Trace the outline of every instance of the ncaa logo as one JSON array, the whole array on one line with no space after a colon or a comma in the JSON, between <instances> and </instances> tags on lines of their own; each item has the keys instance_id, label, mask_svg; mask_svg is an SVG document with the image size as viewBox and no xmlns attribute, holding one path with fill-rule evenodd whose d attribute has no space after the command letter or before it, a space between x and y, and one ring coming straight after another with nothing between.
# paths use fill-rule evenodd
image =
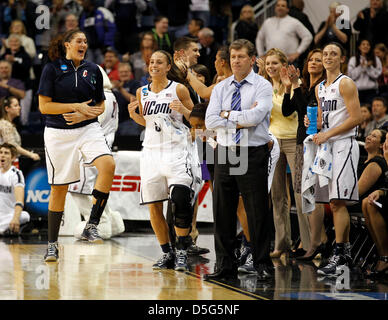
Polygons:
<instances>
[{"instance_id":1,"label":"ncaa logo","mask_svg":"<svg viewBox=\"0 0 388 320\"><path fill-rule=\"evenodd\" d=\"M142 92L144 96L148 96L148 91L147 87L144 87L142 90Z\"/></svg>"},{"instance_id":2,"label":"ncaa logo","mask_svg":"<svg viewBox=\"0 0 388 320\"><path fill-rule=\"evenodd\" d=\"M64 64L60 66L60 67L62 71L66 71L68 69L67 65Z\"/></svg>"},{"instance_id":3,"label":"ncaa logo","mask_svg":"<svg viewBox=\"0 0 388 320\"><path fill-rule=\"evenodd\" d=\"M49 198L51 188L48 182L47 172L44 167L40 167L35 169L29 173L26 179L26 185L25 189L26 195L26 210L37 215L47 215Z\"/></svg>"}]
</instances>

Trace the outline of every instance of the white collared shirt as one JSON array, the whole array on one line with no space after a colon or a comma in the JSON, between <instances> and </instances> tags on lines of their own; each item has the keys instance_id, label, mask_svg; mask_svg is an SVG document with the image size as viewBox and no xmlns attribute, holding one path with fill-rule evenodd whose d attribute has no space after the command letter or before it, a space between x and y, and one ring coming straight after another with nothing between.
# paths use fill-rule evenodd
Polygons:
<instances>
[{"instance_id":1,"label":"white collared shirt","mask_svg":"<svg viewBox=\"0 0 388 320\"><path fill-rule=\"evenodd\" d=\"M272 99L273 89L271 83L252 70L244 80L247 82L240 88L241 102L241 111L231 111L228 119L220 117L221 111L231 110L231 103L233 94L236 88L232 81L235 81L234 75L222 81L215 86L212 92L206 114L205 124L207 129L213 130L217 130L217 141L220 145L225 146L236 145L232 138L238 124L245 127L241 132L240 146L260 146L270 142L269 130L270 116L272 108ZM256 107L251 108L256 101L257 103Z\"/></svg>"}]
</instances>

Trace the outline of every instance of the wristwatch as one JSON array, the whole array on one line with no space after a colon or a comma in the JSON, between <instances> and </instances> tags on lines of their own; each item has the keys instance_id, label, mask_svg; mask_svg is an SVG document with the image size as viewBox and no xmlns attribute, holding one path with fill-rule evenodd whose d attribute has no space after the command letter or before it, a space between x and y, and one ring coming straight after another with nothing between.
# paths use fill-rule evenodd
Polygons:
<instances>
[{"instance_id":1,"label":"wristwatch","mask_svg":"<svg viewBox=\"0 0 388 320\"><path fill-rule=\"evenodd\" d=\"M228 119L228 118L230 114L230 112L229 111L224 111L224 118Z\"/></svg>"}]
</instances>

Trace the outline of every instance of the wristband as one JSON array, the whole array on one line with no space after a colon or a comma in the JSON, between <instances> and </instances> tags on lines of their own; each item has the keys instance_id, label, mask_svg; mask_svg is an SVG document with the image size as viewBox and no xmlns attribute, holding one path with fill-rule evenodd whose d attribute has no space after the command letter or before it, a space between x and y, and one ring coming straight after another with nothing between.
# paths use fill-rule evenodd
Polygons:
<instances>
[{"instance_id":1,"label":"wristband","mask_svg":"<svg viewBox=\"0 0 388 320\"><path fill-rule=\"evenodd\" d=\"M15 203L15 207L18 206L19 206L23 209L24 208L24 204L21 202L17 202Z\"/></svg>"}]
</instances>

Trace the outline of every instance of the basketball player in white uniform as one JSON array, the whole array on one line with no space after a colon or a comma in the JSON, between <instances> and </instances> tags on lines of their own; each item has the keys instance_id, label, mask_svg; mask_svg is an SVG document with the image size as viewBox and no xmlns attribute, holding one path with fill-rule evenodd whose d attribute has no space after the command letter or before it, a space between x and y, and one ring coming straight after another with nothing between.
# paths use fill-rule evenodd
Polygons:
<instances>
[{"instance_id":1,"label":"basketball player in white uniform","mask_svg":"<svg viewBox=\"0 0 388 320\"><path fill-rule=\"evenodd\" d=\"M5 143L0 146L0 235L5 233L18 234L20 230L20 225L27 223L30 219L29 214L25 211L23 211L24 203L24 189L25 185L23 173L18 169L12 165L12 161L16 158L17 152L15 146Z\"/></svg>"},{"instance_id":2,"label":"basketball player in white uniform","mask_svg":"<svg viewBox=\"0 0 388 320\"><path fill-rule=\"evenodd\" d=\"M321 126L321 131L313 137L314 144L319 145L328 141L332 146L332 178L324 189L316 186L315 197L317 202L329 202L333 213L336 241L334 252L327 265L318 269L318 274L327 276L334 275L340 266L350 265L351 261L349 237L350 225L350 218L346 206L347 205L358 201L357 169L359 157L359 148L355 139L357 127L361 122L361 114L357 88L354 82L349 78L341 73L341 63L345 62L344 50L339 43L330 43L323 48L323 63L328 79L316 86L316 96L319 103L318 122Z\"/></svg>"},{"instance_id":3,"label":"basketball player in white uniform","mask_svg":"<svg viewBox=\"0 0 388 320\"><path fill-rule=\"evenodd\" d=\"M77 239L81 239L81 235L90 214L90 208L92 205L92 193L97 176L98 170L94 167L85 166L81 164L80 169L80 181L69 185L69 190L75 203L76 203L81 213L86 220L82 222L75 228L74 235ZM100 124L109 147L111 150L118 126L118 104L114 95L112 92L112 85L108 76L103 68L98 65L103 77L103 84L105 99L105 111L97 118ZM120 213L115 211L110 210L109 205L107 204L102 214L100 222L97 227L100 235L103 239L108 239L124 231L124 224ZM80 160L82 164L82 158L80 154Z\"/></svg>"},{"instance_id":4,"label":"basketball player in white uniform","mask_svg":"<svg viewBox=\"0 0 388 320\"><path fill-rule=\"evenodd\" d=\"M130 117L139 124L145 126L145 134L140 164L141 186L141 203L149 206L151 224L163 251L162 257L153 265L153 269L164 269L173 267L178 271L187 270L187 247L192 243L189 234L192 221L192 208L196 180L192 168L192 156L189 151L192 147L190 131L183 123L183 114L187 120L193 107L188 90L185 86L168 79L168 74L171 69L172 61L170 54L162 50L158 50L152 54L149 66L149 73L152 79L150 84L137 89L137 100L128 106ZM172 251L167 224L163 212L163 201L168 199L172 200L175 230L177 236L176 253ZM139 113L134 112L138 107Z\"/></svg>"}]
</instances>

